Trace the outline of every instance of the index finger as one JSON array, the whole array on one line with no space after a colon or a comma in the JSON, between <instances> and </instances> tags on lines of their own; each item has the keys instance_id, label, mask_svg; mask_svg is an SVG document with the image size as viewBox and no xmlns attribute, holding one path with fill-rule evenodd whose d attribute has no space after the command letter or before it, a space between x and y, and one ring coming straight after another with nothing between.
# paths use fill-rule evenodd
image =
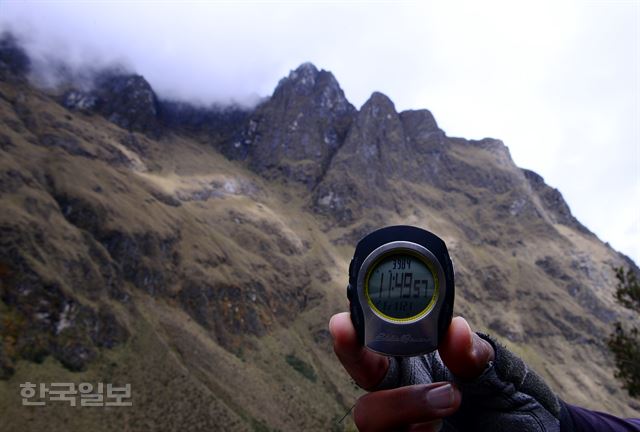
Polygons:
<instances>
[{"instance_id":1,"label":"index finger","mask_svg":"<svg viewBox=\"0 0 640 432\"><path fill-rule=\"evenodd\" d=\"M333 340L335 353L345 369L359 386L366 390L374 388L384 378L389 366L389 361L387 357L381 355L368 350L359 344L354 326L351 321L350 313L346 312L333 315L329 323L329 327Z\"/></svg>"}]
</instances>

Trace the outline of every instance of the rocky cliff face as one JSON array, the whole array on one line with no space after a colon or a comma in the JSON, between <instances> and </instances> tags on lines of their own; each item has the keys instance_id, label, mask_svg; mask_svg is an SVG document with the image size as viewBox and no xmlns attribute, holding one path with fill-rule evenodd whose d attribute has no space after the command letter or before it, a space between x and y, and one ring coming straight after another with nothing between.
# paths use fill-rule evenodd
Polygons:
<instances>
[{"instance_id":1,"label":"rocky cliff face","mask_svg":"<svg viewBox=\"0 0 640 432\"><path fill-rule=\"evenodd\" d=\"M334 358L326 325L330 314L347 308L344 289L348 260L357 239L371 229L393 223L417 224L445 238L456 265L456 313L465 315L475 327L494 334L527 360L567 401L635 416L640 407L626 398L612 375L613 365L604 342L614 320L633 318L614 303L612 266L633 263L602 243L573 217L561 194L535 173L516 167L502 141L488 138L478 141L447 137L428 110L397 112L390 98L375 92L358 111L348 102L332 74L305 63L281 80L272 95L252 110L197 107L158 98L142 76L118 72L99 77L91 90L69 89L60 99L28 84L29 61L14 41L5 39L0 44L0 406L8 407L2 430L23 430L26 424L78 430L88 423L101 430L132 428L256 430L311 430L342 429L336 422L359 395ZM16 403L17 384L37 379L46 382L132 382L135 409L121 416L57 406L55 411L31 411Z\"/></svg>"},{"instance_id":2,"label":"rocky cliff face","mask_svg":"<svg viewBox=\"0 0 640 432\"><path fill-rule=\"evenodd\" d=\"M159 126L158 117L158 100L149 83L140 75L108 72L98 75L95 79L94 87L92 91L71 90L63 96L63 105L70 110L78 110L86 112L95 112L104 116L110 121L124 129L150 133L157 131Z\"/></svg>"},{"instance_id":3,"label":"rocky cliff face","mask_svg":"<svg viewBox=\"0 0 640 432\"><path fill-rule=\"evenodd\" d=\"M333 75L326 71L318 71L314 65L306 63L291 72L289 76L280 81L272 97L261 104L250 116L245 126L224 149L225 154L235 159L246 159L251 169L269 178L282 177L303 183L310 189L314 187L323 175L333 156L343 142L355 115L355 109L347 100Z\"/></svg>"},{"instance_id":4,"label":"rocky cliff face","mask_svg":"<svg viewBox=\"0 0 640 432\"><path fill-rule=\"evenodd\" d=\"M8 33L0 34L0 78L4 80L15 78L24 77L30 70L31 63L29 58L19 44L19 43L13 35Z\"/></svg>"}]
</instances>

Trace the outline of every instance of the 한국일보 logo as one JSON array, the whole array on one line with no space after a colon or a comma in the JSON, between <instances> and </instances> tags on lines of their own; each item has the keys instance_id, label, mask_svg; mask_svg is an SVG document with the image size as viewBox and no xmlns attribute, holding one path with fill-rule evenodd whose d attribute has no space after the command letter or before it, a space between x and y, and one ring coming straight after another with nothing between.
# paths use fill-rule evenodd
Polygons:
<instances>
[{"instance_id":1,"label":"\ud55c\uad6d\uc77c\ubcf4 logo","mask_svg":"<svg viewBox=\"0 0 640 432\"><path fill-rule=\"evenodd\" d=\"M36 383L27 382L19 384L23 406L45 406L48 401L60 401L69 403L70 406L77 406L88 407L107 406L105 407L120 406L132 406L131 393L131 384L127 383L123 386L118 387L109 382L104 385L101 381L94 387L93 383L81 383L77 384L70 382Z\"/></svg>"}]
</instances>

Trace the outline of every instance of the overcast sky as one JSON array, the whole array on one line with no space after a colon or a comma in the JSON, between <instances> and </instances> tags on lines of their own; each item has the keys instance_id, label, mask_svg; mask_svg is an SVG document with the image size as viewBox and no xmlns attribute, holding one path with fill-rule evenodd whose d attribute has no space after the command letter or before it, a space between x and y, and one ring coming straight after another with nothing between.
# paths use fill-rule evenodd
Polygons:
<instances>
[{"instance_id":1,"label":"overcast sky","mask_svg":"<svg viewBox=\"0 0 640 432\"><path fill-rule=\"evenodd\" d=\"M526 1L306 2L166 2L14 1L0 0L0 27L26 35L30 49L39 55L62 56L75 64L125 63L147 78L159 95L209 103L235 101L243 103L271 94L279 79L306 60L334 73L350 101L359 108L374 90L388 94L399 110L429 108L447 135L476 139L492 137L504 140L518 166L535 170L564 195L576 217L601 238L640 263L640 1Z\"/></svg>"}]
</instances>

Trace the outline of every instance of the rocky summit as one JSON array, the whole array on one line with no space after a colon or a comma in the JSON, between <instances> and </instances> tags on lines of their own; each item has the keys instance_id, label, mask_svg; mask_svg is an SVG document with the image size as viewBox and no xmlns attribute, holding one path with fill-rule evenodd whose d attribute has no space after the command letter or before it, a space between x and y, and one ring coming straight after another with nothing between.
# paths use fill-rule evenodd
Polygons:
<instances>
[{"instance_id":1,"label":"rocky summit","mask_svg":"<svg viewBox=\"0 0 640 432\"><path fill-rule=\"evenodd\" d=\"M305 184L309 190L314 188L323 176L333 156L342 144L357 111L346 99L342 90L333 75L326 71L318 71L314 65L306 63L290 73L288 77L280 81L272 96L257 107L237 136L223 148L224 153L233 159L247 160L249 168L267 178L284 177Z\"/></svg>"},{"instance_id":2,"label":"rocky summit","mask_svg":"<svg viewBox=\"0 0 640 432\"><path fill-rule=\"evenodd\" d=\"M640 415L640 404L628 398L613 375L614 365L605 343L615 321L635 319L614 301L614 266L638 267L629 259L602 242L573 216L560 192L535 173L515 166L505 145L496 139L469 140L447 136L427 109L398 112L389 97L375 92L359 110L348 102L334 75L306 62L291 72L254 108L202 106L162 99L141 75L117 69L96 74L90 85L43 90L30 83L31 63L14 39L5 35L0 46L0 430L80 430L351 430L351 420L339 421L361 394L335 359L326 323L333 313L348 309L345 289L348 264L356 241L370 230L390 224L412 224L433 231L446 241L456 268L456 314L465 316L474 328L493 335L526 360L565 401L621 415ZM21 406L20 383L130 383L132 407L80 408L54 400L37 407Z\"/></svg>"}]
</instances>

